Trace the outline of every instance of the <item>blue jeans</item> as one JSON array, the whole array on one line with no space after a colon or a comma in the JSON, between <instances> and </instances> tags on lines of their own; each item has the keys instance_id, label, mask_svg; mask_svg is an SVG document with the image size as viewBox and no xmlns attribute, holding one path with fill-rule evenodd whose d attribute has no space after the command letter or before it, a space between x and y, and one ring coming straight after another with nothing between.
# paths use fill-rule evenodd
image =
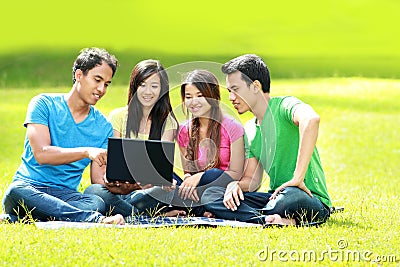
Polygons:
<instances>
[{"instance_id":1,"label":"blue jeans","mask_svg":"<svg viewBox=\"0 0 400 267\"><path fill-rule=\"evenodd\" d=\"M4 212L10 215L12 221L17 221L21 219L30 214L33 219L45 221L50 219L79 222L97 222L103 215L105 208L104 200L96 196L83 195L82 193L69 189L63 189L51 187L34 186L24 181L15 181L11 183L6 192L3 201L3 206Z\"/></svg>"},{"instance_id":2,"label":"blue jeans","mask_svg":"<svg viewBox=\"0 0 400 267\"><path fill-rule=\"evenodd\" d=\"M157 186L147 189L134 191L126 195L115 194L109 191L104 185L98 184L92 184L84 192L85 195L95 195L100 197L106 204L106 213L111 215L120 214L124 216L124 217L136 215L155 215L159 211L168 206L172 199L174 192L168 192Z\"/></svg>"},{"instance_id":3,"label":"blue jeans","mask_svg":"<svg viewBox=\"0 0 400 267\"><path fill-rule=\"evenodd\" d=\"M275 200L268 200L272 193L258 192L244 192L244 201L241 201L236 211L232 211L226 208L223 203L223 199L226 188L220 187L211 187L204 192L201 201L205 208L212 213L218 218L265 224L265 215L270 215L277 214L284 218L294 219L297 225L306 225L315 222L325 222L329 217L330 213L329 208L325 205L316 197L311 197L302 190L296 187L288 187L278 194Z\"/></svg>"},{"instance_id":4,"label":"blue jeans","mask_svg":"<svg viewBox=\"0 0 400 267\"><path fill-rule=\"evenodd\" d=\"M217 168L213 168L205 171L201 177L199 183L196 188L199 198L202 198L203 193L206 189L214 186L225 187L234 180L226 173L222 170ZM204 206L203 206L201 202L197 203L190 199L184 200L178 196L178 190L183 181L180 177L175 174L174 178L177 182L177 187L174 194L171 204L174 209L179 209L184 208L186 209L195 216L202 216L206 210Z\"/></svg>"}]
</instances>

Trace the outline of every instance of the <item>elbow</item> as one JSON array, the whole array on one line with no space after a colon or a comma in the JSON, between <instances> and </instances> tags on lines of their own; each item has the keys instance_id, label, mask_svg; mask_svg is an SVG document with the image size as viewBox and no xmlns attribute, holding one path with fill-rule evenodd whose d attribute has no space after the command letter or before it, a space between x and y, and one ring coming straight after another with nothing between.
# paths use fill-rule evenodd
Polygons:
<instances>
[{"instance_id":1,"label":"elbow","mask_svg":"<svg viewBox=\"0 0 400 267\"><path fill-rule=\"evenodd\" d=\"M261 186L262 182L262 178L260 179L255 179L253 178L250 183L249 187L249 191L252 192L257 191Z\"/></svg>"},{"instance_id":2,"label":"elbow","mask_svg":"<svg viewBox=\"0 0 400 267\"><path fill-rule=\"evenodd\" d=\"M306 119L304 119L303 123L300 123L300 127L302 125L306 128L317 128L318 130L320 121L320 116L317 114L312 114L314 115L310 116Z\"/></svg>"},{"instance_id":3,"label":"elbow","mask_svg":"<svg viewBox=\"0 0 400 267\"><path fill-rule=\"evenodd\" d=\"M319 126L320 120L320 116L317 114L314 115L314 116L310 118L310 124L317 126Z\"/></svg>"},{"instance_id":4,"label":"elbow","mask_svg":"<svg viewBox=\"0 0 400 267\"><path fill-rule=\"evenodd\" d=\"M232 170L229 170L224 172L229 175L232 179L232 180L237 181L241 179L241 175L237 172Z\"/></svg>"},{"instance_id":5,"label":"elbow","mask_svg":"<svg viewBox=\"0 0 400 267\"><path fill-rule=\"evenodd\" d=\"M37 163L40 165L48 164L48 163L45 159L41 154L42 153L34 153L34 157Z\"/></svg>"},{"instance_id":6,"label":"elbow","mask_svg":"<svg viewBox=\"0 0 400 267\"><path fill-rule=\"evenodd\" d=\"M44 150L39 150L41 151L32 151L33 153L33 155L37 163L40 165L48 164L49 163L47 158L44 152Z\"/></svg>"},{"instance_id":7,"label":"elbow","mask_svg":"<svg viewBox=\"0 0 400 267\"><path fill-rule=\"evenodd\" d=\"M233 180L235 181L239 181L241 179L241 175L240 174L235 172L236 173L232 173L230 174Z\"/></svg>"}]
</instances>

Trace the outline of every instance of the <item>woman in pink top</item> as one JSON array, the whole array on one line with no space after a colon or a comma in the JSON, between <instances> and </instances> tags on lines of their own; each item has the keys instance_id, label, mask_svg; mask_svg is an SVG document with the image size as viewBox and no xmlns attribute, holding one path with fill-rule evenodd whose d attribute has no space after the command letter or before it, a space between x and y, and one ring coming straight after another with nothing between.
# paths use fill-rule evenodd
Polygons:
<instances>
[{"instance_id":1,"label":"woman in pink top","mask_svg":"<svg viewBox=\"0 0 400 267\"><path fill-rule=\"evenodd\" d=\"M184 177L183 181L178 181L178 196L183 200L190 200L196 202L200 201L201 194L205 187L214 185L225 186L234 180L239 180L243 172L244 160L244 144L243 137L244 131L242 125L234 119L223 114L219 105L220 99L220 93L218 80L211 72L204 70L194 70L188 74L186 79L181 86L181 98L191 118L180 126L177 139L181 153L182 162L184 173Z\"/></svg>"}]
</instances>

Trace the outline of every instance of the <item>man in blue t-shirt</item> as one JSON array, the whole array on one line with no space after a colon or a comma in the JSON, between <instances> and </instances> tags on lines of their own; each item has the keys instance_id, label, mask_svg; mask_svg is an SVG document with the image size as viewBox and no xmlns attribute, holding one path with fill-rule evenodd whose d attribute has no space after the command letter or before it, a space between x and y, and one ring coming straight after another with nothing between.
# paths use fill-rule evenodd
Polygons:
<instances>
[{"instance_id":1,"label":"man in blue t-shirt","mask_svg":"<svg viewBox=\"0 0 400 267\"><path fill-rule=\"evenodd\" d=\"M81 51L74 63L73 70L73 85L68 94L42 94L35 97L30 101L24 125L26 129L26 134L21 164L16 172L10 185L6 191L3 201L3 209L11 221L18 221L28 216L36 220L57 220L97 222L123 224L125 219L120 215L106 217L101 214L105 211L105 204L100 197L93 195L85 195L77 191L84 170L91 163L90 171L91 179L102 179L105 173L107 140L113 135L113 130L111 125L100 111L93 107L105 94L118 65L117 59L105 50L97 48L88 48Z\"/></svg>"}]
</instances>

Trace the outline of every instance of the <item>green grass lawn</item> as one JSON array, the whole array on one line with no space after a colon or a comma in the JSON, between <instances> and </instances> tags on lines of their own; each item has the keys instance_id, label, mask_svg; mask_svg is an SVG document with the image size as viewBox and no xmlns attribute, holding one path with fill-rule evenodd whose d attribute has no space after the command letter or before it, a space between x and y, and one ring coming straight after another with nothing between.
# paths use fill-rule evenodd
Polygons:
<instances>
[{"instance_id":1,"label":"green grass lawn","mask_svg":"<svg viewBox=\"0 0 400 267\"><path fill-rule=\"evenodd\" d=\"M399 67L400 57L400 28L398 22L400 2L395 0L277 1L182 1L138 1L122 0L114 2L105 0L35 1L22 0L2 2L0 56L0 180L0 198L10 182L20 160L25 132L22 126L28 102L32 96L42 92L67 92L70 88L72 63L81 48L92 46L105 47L118 57L120 66L106 97L97 105L106 115L114 108L124 105L130 71L138 61L149 58L159 59L167 67L190 61L209 61L222 63L240 54L257 53L265 59L272 73L272 95L292 94L312 105L321 116L318 146L327 178L328 190L335 206L345 206L345 212L333 215L327 223L318 228L272 228L268 229L196 228L189 227L156 229L66 229L55 231L37 230L34 225L0 224L0 266L140 266L255 266L310 265L296 256L296 253L324 255L325 261L310 261L315 266L357 265L376 266L390 262L395 255L399 266L399 179L400 145L399 138L400 110L398 102L400 95ZM343 253L360 253L382 261L372 263L346 257ZM89 185L88 172L84 173L81 190ZM174 107L180 105L176 90L172 90ZM244 121L250 118L248 114L239 118Z\"/></svg>"},{"instance_id":2,"label":"green grass lawn","mask_svg":"<svg viewBox=\"0 0 400 267\"><path fill-rule=\"evenodd\" d=\"M328 190L335 206L345 206L345 211L334 215L320 228L278 228L256 229L174 227L159 229L82 229L38 230L34 225L0 224L0 266L106 266L110 265L123 266L222 266L302 265L311 264L297 256L314 253L321 258L323 254L324 262L311 260L315 266L358 265L370 266L371 262L359 261L355 255L363 254L372 260L377 259L387 263L395 256L399 265L400 230L398 222L400 198L398 192L399 180L400 144L399 139L400 109L398 103L400 95L400 81L395 80L352 78L331 78L327 79L307 79L273 80L271 95L295 95L313 106L321 116L321 121L318 146L327 178ZM0 89L0 126L0 146L0 195L2 196L19 163L25 131L22 125L30 97L42 92L68 92L69 87L30 89L14 88ZM106 115L114 108L124 105L126 100L126 86L111 86L106 96L97 105ZM178 106L177 90L173 90L173 105ZM82 182L82 188L90 183L86 172ZM228 96L224 91L224 103ZM240 117L244 121L251 116Z\"/></svg>"}]
</instances>

